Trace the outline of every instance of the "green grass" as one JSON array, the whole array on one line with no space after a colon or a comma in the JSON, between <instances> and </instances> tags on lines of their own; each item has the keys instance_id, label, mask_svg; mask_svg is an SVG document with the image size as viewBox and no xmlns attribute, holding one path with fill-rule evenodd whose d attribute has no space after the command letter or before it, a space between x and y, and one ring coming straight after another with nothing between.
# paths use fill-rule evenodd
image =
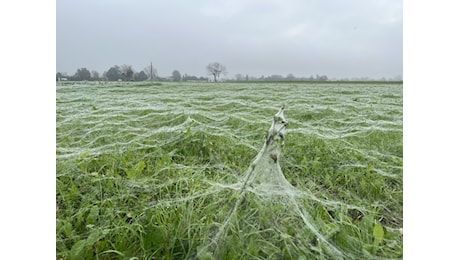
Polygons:
<instances>
[{"instance_id":1,"label":"green grass","mask_svg":"<svg viewBox=\"0 0 460 260\"><path fill-rule=\"evenodd\" d=\"M240 259L330 259L335 257L326 243L319 240L300 216L306 216L322 236L347 259L403 258L403 243L399 229L403 226L402 156L402 84L370 83L296 83L225 83L163 83L159 85L144 83L58 85L56 92L56 170L56 254L58 259ZM262 146L265 134L271 123L271 118L282 104L286 105L285 116L289 123L284 149L279 160L285 177L300 193L311 194L291 202L289 196L274 200L248 192L219 240L214 244L211 240L227 220L235 204L242 196L239 191L220 187L215 183L230 184L238 182ZM295 205L299 205L302 215L297 211Z\"/></svg>"}]
</instances>

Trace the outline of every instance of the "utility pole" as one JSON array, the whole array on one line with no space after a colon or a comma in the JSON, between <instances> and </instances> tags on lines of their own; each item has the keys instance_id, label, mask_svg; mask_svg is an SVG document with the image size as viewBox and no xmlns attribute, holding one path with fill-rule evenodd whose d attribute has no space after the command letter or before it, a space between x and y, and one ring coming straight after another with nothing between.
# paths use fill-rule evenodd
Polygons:
<instances>
[{"instance_id":1,"label":"utility pole","mask_svg":"<svg viewBox=\"0 0 460 260\"><path fill-rule=\"evenodd\" d=\"M151 61L151 74L150 72L151 77L151 81L153 81L153 66Z\"/></svg>"}]
</instances>

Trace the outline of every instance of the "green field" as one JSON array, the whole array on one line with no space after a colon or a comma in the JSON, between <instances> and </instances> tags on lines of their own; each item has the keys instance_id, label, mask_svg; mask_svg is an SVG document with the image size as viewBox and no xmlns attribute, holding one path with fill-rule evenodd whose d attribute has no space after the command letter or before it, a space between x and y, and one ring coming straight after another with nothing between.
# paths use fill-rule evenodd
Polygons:
<instances>
[{"instance_id":1,"label":"green field","mask_svg":"<svg viewBox=\"0 0 460 260\"><path fill-rule=\"evenodd\" d=\"M403 88L402 83L188 83L69 83L56 85L56 253L58 259L360 259L402 258L403 194ZM283 104L288 122L284 146L278 161L284 176L293 188L266 186L262 183L243 191L241 184L245 173L263 145L265 136L275 114Z\"/></svg>"}]
</instances>

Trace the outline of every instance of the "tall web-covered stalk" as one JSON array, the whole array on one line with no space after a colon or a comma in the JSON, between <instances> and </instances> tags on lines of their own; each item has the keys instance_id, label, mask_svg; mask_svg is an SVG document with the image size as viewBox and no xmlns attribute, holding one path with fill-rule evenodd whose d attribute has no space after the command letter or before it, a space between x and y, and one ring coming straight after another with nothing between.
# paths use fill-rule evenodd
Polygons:
<instances>
[{"instance_id":1,"label":"tall web-covered stalk","mask_svg":"<svg viewBox=\"0 0 460 260\"><path fill-rule=\"evenodd\" d=\"M256 157L253 161L240 181L234 185L226 186L240 191L240 195L234 205L230 213L225 221L210 239L209 243L197 253L200 258L214 257L219 256L219 249L220 242L223 238L231 221L236 219L237 213L241 205L245 200L248 192L254 193L263 198L273 199L275 201L282 202L285 206L290 215L296 215L317 238L320 241L326 246L328 252L337 259L342 259L343 255L338 249L327 241L321 234L314 225L311 216L298 204L297 199L302 193L297 191L286 179L282 171L279 163L280 156L284 143L286 127L288 123L284 116L284 105L274 116L271 126L267 132L263 146Z\"/></svg>"},{"instance_id":2,"label":"tall web-covered stalk","mask_svg":"<svg viewBox=\"0 0 460 260\"><path fill-rule=\"evenodd\" d=\"M251 188L259 188L260 191L269 190L271 185L274 190L281 187L288 188L293 188L289 182L285 178L280 167L279 162L281 151L284 145L285 131L288 123L284 116L284 107L281 108L273 118L272 124L265 137L265 141L262 148L248 169L243 179L245 180L244 184L242 188L244 190L248 184Z\"/></svg>"}]
</instances>

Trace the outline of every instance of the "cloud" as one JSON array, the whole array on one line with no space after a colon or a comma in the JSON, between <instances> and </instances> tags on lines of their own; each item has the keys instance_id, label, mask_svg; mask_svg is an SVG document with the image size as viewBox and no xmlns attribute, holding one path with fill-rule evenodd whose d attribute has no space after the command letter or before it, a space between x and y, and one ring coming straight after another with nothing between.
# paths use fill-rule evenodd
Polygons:
<instances>
[{"instance_id":1,"label":"cloud","mask_svg":"<svg viewBox=\"0 0 460 260\"><path fill-rule=\"evenodd\" d=\"M200 13L206 16L217 18L222 18L227 19L236 16L243 11L245 7L247 2L239 1L209 1L202 5L199 9Z\"/></svg>"},{"instance_id":2,"label":"cloud","mask_svg":"<svg viewBox=\"0 0 460 260\"><path fill-rule=\"evenodd\" d=\"M140 70L152 61L160 75L168 75L175 69L191 74L206 75L205 66L213 60L226 64L230 75L238 73L249 74L277 74L293 73L300 76L318 72L332 77L338 75L388 77L402 73L402 4L400 0L381 0L371 1L357 0L343 1L339 0L315 1L286 0L282 1L266 0L243 1L205 0L189 1L181 0L159 1L138 0L134 1L122 0L101 2L97 1L57 1L57 70L73 74L79 67L87 67L102 72L113 65L127 63Z\"/></svg>"},{"instance_id":3,"label":"cloud","mask_svg":"<svg viewBox=\"0 0 460 260\"><path fill-rule=\"evenodd\" d=\"M302 23L295 25L288 28L283 32L283 34L289 37L295 37L304 35L307 33L307 29L308 27L307 23Z\"/></svg>"}]
</instances>

